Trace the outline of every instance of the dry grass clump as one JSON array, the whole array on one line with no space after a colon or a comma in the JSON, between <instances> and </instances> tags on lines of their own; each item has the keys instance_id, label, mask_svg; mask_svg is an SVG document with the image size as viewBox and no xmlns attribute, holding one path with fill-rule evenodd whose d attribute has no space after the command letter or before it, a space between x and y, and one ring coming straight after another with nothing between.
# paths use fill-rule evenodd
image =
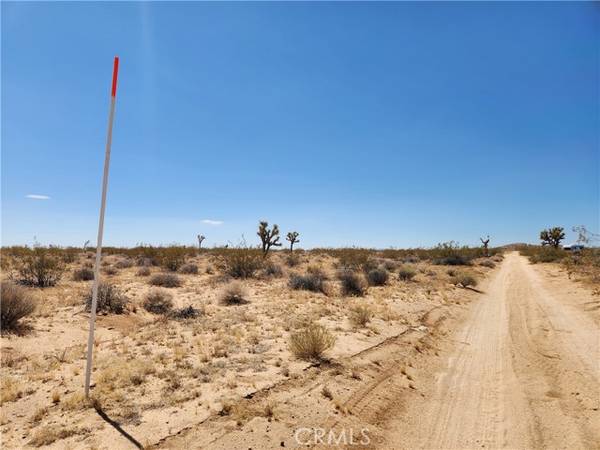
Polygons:
<instances>
[{"instance_id":1,"label":"dry grass clump","mask_svg":"<svg viewBox=\"0 0 600 450\"><path fill-rule=\"evenodd\" d=\"M17 271L18 273L18 282L25 285L34 286L42 288L56 285L62 276L65 269L65 265L59 257L51 254L50 249L39 247L32 250L18 259Z\"/></svg>"},{"instance_id":2,"label":"dry grass clump","mask_svg":"<svg viewBox=\"0 0 600 450\"><path fill-rule=\"evenodd\" d=\"M460 272L455 275L452 279L453 284L462 286L463 288L474 287L477 285L477 279L472 275L468 273L464 272Z\"/></svg>"},{"instance_id":3,"label":"dry grass clump","mask_svg":"<svg viewBox=\"0 0 600 450\"><path fill-rule=\"evenodd\" d=\"M371 320L373 316L371 309L364 305L360 305L352 308L349 318L351 323L356 327L365 327Z\"/></svg>"},{"instance_id":4,"label":"dry grass clump","mask_svg":"<svg viewBox=\"0 0 600 450\"><path fill-rule=\"evenodd\" d=\"M309 267L305 275L293 274L291 275L288 283L291 289L298 290L307 290L313 292L319 292L326 293L325 282L327 278L323 271L319 268Z\"/></svg>"},{"instance_id":5,"label":"dry grass clump","mask_svg":"<svg viewBox=\"0 0 600 450\"><path fill-rule=\"evenodd\" d=\"M309 361L317 361L322 360L325 352L333 347L336 339L326 328L319 324L312 323L290 335L289 348L292 354L297 358Z\"/></svg>"},{"instance_id":6,"label":"dry grass clump","mask_svg":"<svg viewBox=\"0 0 600 450\"><path fill-rule=\"evenodd\" d=\"M169 273L157 273L150 278L149 283L154 286L158 286L168 288L173 288L181 286L181 280L177 275Z\"/></svg>"},{"instance_id":7,"label":"dry grass clump","mask_svg":"<svg viewBox=\"0 0 600 450\"><path fill-rule=\"evenodd\" d=\"M98 286L97 307L97 312L120 314L124 312L129 300L115 285L101 281ZM85 298L86 310L90 312L92 302L93 288L90 288Z\"/></svg>"},{"instance_id":8,"label":"dry grass clump","mask_svg":"<svg viewBox=\"0 0 600 450\"><path fill-rule=\"evenodd\" d=\"M255 276L257 271L262 268L264 261L263 255L259 249L242 247L237 248L223 249L220 258L219 267L224 273L234 278L238 278L242 279L247 278L251 278Z\"/></svg>"},{"instance_id":9,"label":"dry grass clump","mask_svg":"<svg viewBox=\"0 0 600 450\"><path fill-rule=\"evenodd\" d=\"M143 304L144 309L152 313L157 314L166 314L170 312L173 308L173 304L172 295L168 292L163 289L157 288L152 288L146 295Z\"/></svg>"},{"instance_id":10,"label":"dry grass clump","mask_svg":"<svg viewBox=\"0 0 600 450\"><path fill-rule=\"evenodd\" d=\"M364 296L367 291L367 284L363 276L351 270L345 269L347 270L342 270L338 273L338 277L341 283L342 294L346 296Z\"/></svg>"},{"instance_id":11,"label":"dry grass clump","mask_svg":"<svg viewBox=\"0 0 600 450\"><path fill-rule=\"evenodd\" d=\"M128 258L124 259L122 259L118 261L113 266L119 269L123 269L132 267L134 264L134 262Z\"/></svg>"},{"instance_id":12,"label":"dry grass clump","mask_svg":"<svg viewBox=\"0 0 600 450\"><path fill-rule=\"evenodd\" d=\"M19 320L33 313L35 309L35 302L34 298L26 289L5 281L0 284L1 289L0 294L1 305L0 312L0 328L3 330L13 330L17 328Z\"/></svg>"},{"instance_id":13,"label":"dry grass clump","mask_svg":"<svg viewBox=\"0 0 600 450\"><path fill-rule=\"evenodd\" d=\"M146 266L143 266L139 268L136 274L138 276L143 277L148 276L152 273L151 272L150 268Z\"/></svg>"},{"instance_id":14,"label":"dry grass clump","mask_svg":"<svg viewBox=\"0 0 600 450\"><path fill-rule=\"evenodd\" d=\"M495 267L495 263L491 259L487 259L480 262L479 263L480 266L488 267L489 268L493 268Z\"/></svg>"},{"instance_id":15,"label":"dry grass clump","mask_svg":"<svg viewBox=\"0 0 600 450\"><path fill-rule=\"evenodd\" d=\"M38 430L28 444L35 447L40 447L49 445L57 441L76 435L87 434L92 431L88 428L67 428L63 426L53 425L49 425Z\"/></svg>"},{"instance_id":16,"label":"dry grass clump","mask_svg":"<svg viewBox=\"0 0 600 450\"><path fill-rule=\"evenodd\" d=\"M287 256L285 261L288 267L295 267L301 263L301 258L296 254L292 253Z\"/></svg>"},{"instance_id":17,"label":"dry grass clump","mask_svg":"<svg viewBox=\"0 0 600 450\"><path fill-rule=\"evenodd\" d=\"M104 275L105 274L111 276L118 274L119 272L117 268L114 266L110 265L103 268Z\"/></svg>"},{"instance_id":18,"label":"dry grass clump","mask_svg":"<svg viewBox=\"0 0 600 450\"><path fill-rule=\"evenodd\" d=\"M246 299L247 293L245 289L241 283L237 281L233 281L224 287L219 296L219 303L226 306L237 305L248 303L248 300Z\"/></svg>"},{"instance_id":19,"label":"dry grass clump","mask_svg":"<svg viewBox=\"0 0 600 450\"><path fill-rule=\"evenodd\" d=\"M0 406L8 402L12 402L17 400L23 396L23 390L21 385L11 377L3 377L0 381Z\"/></svg>"},{"instance_id":20,"label":"dry grass clump","mask_svg":"<svg viewBox=\"0 0 600 450\"><path fill-rule=\"evenodd\" d=\"M198 274L199 269L197 265L193 263L188 263L183 265L179 268L179 272L183 274Z\"/></svg>"},{"instance_id":21,"label":"dry grass clump","mask_svg":"<svg viewBox=\"0 0 600 450\"><path fill-rule=\"evenodd\" d=\"M367 279L370 286L382 286L386 284L389 278L389 275L386 269L382 267L371 269L367 274Z\"/></svg>"},{"instance_id":22,"label":"dry grass clump","mask_svg":"<svg viewBox=\"0 0 600 450\"><path fill-rule=\"evenodd\" d=\"M265 276L269 277L278 278L283 276L283 270L281 266L277 264L271 262L266 264L263 271L265 275Z\"/></svg>"},{"instance_id":23,"label":"dry grass clump","mask_svg":"<svg viewBox=\"0 0 600 450\"><path fill-rule=\"evenodd\" d=\"M89 281L94 279L94 271L91 269L86 267L82 267L82 268L75 269L73 273L73 280L76 281Z\"/></svg>"},{"instance_id":24,"label":"dry grass clump","mask_svg":"<svg viewBox=\"0 0 600 450\"><path fill-rule=\"evenodd\" d=\"M416 270L412 267L408 265L405 265L401 266L398 273L399 275L400 280L405 281L409 281L413 279L416 275Z\"/></svg>"}]
</instances>

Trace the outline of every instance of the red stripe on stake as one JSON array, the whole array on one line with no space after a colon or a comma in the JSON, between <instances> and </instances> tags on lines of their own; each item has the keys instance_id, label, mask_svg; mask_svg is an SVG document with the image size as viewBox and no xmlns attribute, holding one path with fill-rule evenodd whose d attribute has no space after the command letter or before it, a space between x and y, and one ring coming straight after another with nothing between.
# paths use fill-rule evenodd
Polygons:
<instances>
[{"instance_id":1,"label":"red stripe on stake","mask_svg":"<svg viewBox=\"0 0 600 450\"><path fill-rule=\"evenodd\" d=\"M118 73L119 57L115 55L114 62L113 70L112 85L111 97L116 97L117 83Z\"/></svg>"}]
</instances>

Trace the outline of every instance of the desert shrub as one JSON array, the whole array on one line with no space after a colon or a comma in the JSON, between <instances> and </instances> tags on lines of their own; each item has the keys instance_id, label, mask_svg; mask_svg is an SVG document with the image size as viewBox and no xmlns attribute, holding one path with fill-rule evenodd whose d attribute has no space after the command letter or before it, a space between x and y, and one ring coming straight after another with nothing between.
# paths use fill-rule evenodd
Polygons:
<instances>
[{"instance_id":1,"label":"desert shrub","mask_svg":"<svg viewBox=\"0 0 600 450\"><path fill-rule=\"evenodd\" d=\"M288 266L289 267L294 267L300 264L301 260L300 258L297 254L291 253L286 258L286 263Z\"/></svg>"},{"instance_id":2,"label":"desert shrub","mask_svg":"<svg viewBox=\"0 0 600 450\"><path fill-rule=\"evenodd\" d=\"M452 280L453 284L462 286L464 288L477 286L477 281L475 277L473 275L466 273L461 272L455 275Z\"/></svg>"},{"instance_id":3,"label":"desert shrub","mask_svg":"<svg viewBox=\"0 0 600 450\"><path fill-rule=\"evenodd\" d=\"M183 274L198 274L198 267L196 264L192 263L187 263L180 267L179 272Z\"/></svg>"},{"instance_id":4,"label":"desert shrub","mask_svg":"<svg viewBox=\"0 0 600 450\"><path fill-rule=\"evenodd\" d=\"M461 247L454 241L447 242L438 244L431 252L434 256L433 263L440 265L470 265L472 259L480 254L482 250L478 248L476 249L470 249L467 247Z\"/></svg>"},{"instance_id":5,"label":"desert shrub","mask_svg":"<svg viewBox=\"0 0 600 450\"><path fill-rule=\"evenodd\" d=\"M277 264L273 263L267 263L264 268L264 274L269 277L273 277L278 278L283 276L283 271L281 266Z\"/></svg>"},{"instance_id":6,"label":"desert shrub","mask_svg":"<svg viewBox=\"0 0 600 450\"><path fill-rule=\"evenodd\" d=\"M153 259L151 258L141 256L136 259L136 265L142 267L149 267L153 265L157 265Z\"/></svg>"},{"instance_id":7,"label":"desert shrub","mask_svg":"<svg viewBox=\"0 0 600 450\"><path fill-rule=\"evenodd\" d=\"M49 249L38 247L32 250L27 254L20 258L17 266L18 278L19 283L42 288L46 287L53 286L60 280L65 269L64 263L61 258L51 253Z\"/></svg>"},{"instance_id":8,"label":"desert shrub","mask_svg":"<svg viewBox=\"0 0 600 450\"><path fill-rule=\"evenodd\" d=\"M151 271L149 267L143 266L144 267L140 267L137 272L136 275L141 277L148 276L151 274Z\"/></svg>"},{"instance_id":9,"label":"desert shrub","mask_svg":"<svg viewBox=\"0 0 600 450\"><path fill-rule=\"evenodd\" d=\"M115 266L110 265L103 268L103 272L107 275L111 276L115 275L119 272Z\"/></svg>"},{"instance_id":10,"label":"desert shrub","mask_svg":"<svg viewBox=\"0 0 600 450\"><path fill-rule=\"evenodd\" d=\"M343 295L348 296L365 296L367 289L367 284L363 276L354 271L346 269L344 269L338 272L338 278L340 281Z\"/></svg>"},{"instance_id":11,"label":"desert shrub","mask_svg":"<svg viewBox=\"0 0 600 450\"><path fill-rule=\"evenodd\" d=\"M76 281L89 281L94 279L94 271L89 268L83 267L75 270L74 269L73 276L73 280Z\"/></svg>"},{"instance_id":12,"label":"desert shrub","mask_svg":"<svg viewBox=\"0 0 600 450\"><path fill-rule=\"evenodd\" d=\"M482 261L480 261L478 265L490 268L494 268L495 266L495 265L494 261L487 259Z\"/></svg>"},{"instance_id":13,"label":"desert shrub","mask_svg":"<svg viewBox=\"0 0 600 450\"><path fill-rule=\"evenodd\" d=\"M132 267L134 265L132 260L128 259L121 259L114 264L114 268L115 267L119 269L123 269Z\"/></svg>"},{"instance_id":14,"label":"desert shrub","mask_svg":"<svg viewBox=\"0 0 600 450\"><path fill-rule=\"evenodd\" d=\"M257 271L262 268L264 259L260 250L253 248L240 247L238 248L225 249L221 252L219 265L223 272L234 278L241 278L241 279L254 277Z\"/></svg>"},{"instance_id":15,"label":"desert shrub","mask_svg":"<svg viewBox=\"0 0 600 450\"><path fill-rule=\"evenodd\" d=\"M366 272L378 266L372 255L372 251L367 249L353 248L345 248L337 250L337 256L339 263L340 269L357 270L362 270Z\"/></svg>"},{"instance_id":16,"label":"desert shrub","mask_svg":"<svg viewBox=\"0 0 600 450\"><path fill-rule=\"evenodd\" d=\"M382 266L385 270L389 271L393 271L397 268L397 264L395 261L389 260L384 260L382 264Z\"/></svg>"},{"instance_id":17,"label":"desert shrub","mask_svg":"<svg viewBox=\"0 0 600 450\"><path fill-rule=\"evenodd\" d=\"M97 307L97 312L121 314L125 311L126 306L129 300L127 298L115 285L101 281L98 286ZM85 298L86 310L90 312L92 303L93 286L88 292Z\"/></svg>"},{"instance_id":18,"label":"desert shrub","mask_svg":"<svg viewBox=\"0 0 600 450\"><path fill-rule=\"evenodd\" d=\"M172 295L168 292L163 289L157 288L152 288L146 295L143 304L144 309L152 313L157 314L165 314L171 311L173 304Z\"/></svg>"},{"instance_id":19,"label":"desert shrub","mask_svg":"<svg viewBox=\"0 0 600 450\"><path fill-rule=\"evenodd\" d=\"M0 328L3 330L12 330L17 328L19 320L33 313L35 309L35 302L33 296L25 289L10 282L3 281L0 285Z\"/></svg>"},{"instance_id":20,"label":"desert shrub","mask_svg":"<svg viewBox=\"0 0 600 450\"><path fill-rule=\"evenodd\" d=\"M325 286L326 276L319 268L309 268L305 275L293 274L291 275L288 283L290 288L296 290L306 290L314 292L321 292L325 293Z\"/></svg>"},{"instance_id":21,"label":"desert shrub","mask_svg":"<svg viewBox=\"0 0 600 450\"><path fill-rule=\"evenodd\" d=\"M160 253L160 257L161 265L166 269L173 272L177 271L180 267L184 265L187 251L184 247L172 246L170 247L166 247L161 249Z\"/></svg>"},{"instance_id":22,"label":"desert shrub","mask_svg":"<svg viewBox=\"0 0 600 450\"><path fill-rule=\"evenodd\" d=\"M521 254L523 254L528 257L531 263L546 263L559 261L567 256L567 252L561 248L557 248L550 246L529 246L519 250Z\"/></svg>"},{"instance_id":23,"label":"desert shrub","mask_svg":"<svg viewBox=\"0 0 600 450\"><path fill-rule=\"evenodd\" d=\"M308 325L304 328L292 333L290 337L289 348L292 354L297 358L309 361L317 361L322 359L326 351L332 348L335 343L335 337L324 327L318 324L314 323Z\"/></svg>"},{"instance_id":24,"label":"desert shrub","mask_svg":"<svg viewBox=\"0 0 600 450\"><path fill-rule=\"evenodd\" d=\"M401 266L398 273L399 275L400 280L404 281L408 281L413 279L414 278L416 274L416 270L412 267L407 265L402 265L404 266Z\"/></svg>"},{"instance_id":25,"label":"desert shrub","mask_svg":"<svg viewBox=\"0 0 600 450\"><path fill-rule=\"evenodd\" d=\"M219 296L219 302L223 305L229 306L234 305L238 305L248 303L246 298L247 294L246 291L241 283L237 281L233 281L224 287Z\"/></svg>"},{"instance_id":26,"label":"desert shrub","mask_svg":"<svg viewBox=\"0 0 600 450\"><path fill-rule=\"evenodd\" d=\"M181 286L181 282L180 278L176 275L171 273L157 273L152 276L149 281L150 285L164 287L169 288L173 288Z\"/></svg>"},{"instance_id":27,"label":"desert shrub","mask_svg":"<svg viewBox=\"0 0 600 450\"><path fill-rule=\"evenodd\" d=\"M169 317L179 320L184 320L196 318L200 315L201 311L197 309L190 305L189 306L172 310Z\"/></svg>"},{"instance_id":28,"label":"desert shrub","mask_svg":"<svg viewBox=\"0 0 600 450\"><path fill-rule=\"evenodd\" d=\"M350 320L352 324L356 327L365 327L369 323L372 318L373 314L370 308L364 305L360 305L353 308L350 313Z\"/></svg>"},{"instance_id":29,"label":"desert shrub","mask_svg":"<svg viewBox=\"0 0 600 450\"><path fill-rule=\"evenodd\" d=\"M388 272L382 267L378 268L372 269L367 273L367 278L369 285L374 286L382 286L386 284L389 278Z\"/></svg>"}]
</instances>

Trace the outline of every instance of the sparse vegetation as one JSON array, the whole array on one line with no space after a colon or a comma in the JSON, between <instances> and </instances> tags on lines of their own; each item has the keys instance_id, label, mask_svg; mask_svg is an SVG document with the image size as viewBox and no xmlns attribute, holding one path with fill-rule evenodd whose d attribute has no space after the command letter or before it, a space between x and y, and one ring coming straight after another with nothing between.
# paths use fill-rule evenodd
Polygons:
<instances>
[{"instance_id":1,"label":"sparse vegetation","mask_svg":"<svg viewBox=\"0 0 600 450\"><path fill-rule=\"evenodd\" d=\"M185 262L185 258L188 252L184 247L174 246L162 248L160 253L161 257L161 265L167 270L174 272L178 270Z\"/></svg>"},{"instance_id":2,"label":"sparse vegetation","mask_svg":"<svg viewBox=\"0 0 600 450\"><path fill-rule=\"evenodd\" d=\"M365 296L367 289L367 283L362 275L352 270L347 269L343 269L338 272L338 278L341 282L342 294L346 296Z\"/></svg>"},{"instance_id":3,"label":"sparse vegetation","mask_svg":"<svg viewBox=\"0 0 600 450\"><path fill-rule=\"evenodd\" d=\"M259 250L255 248L251 248L240 246L240 247L223 250L220 255L220 267L223 272L232 277L242 279L254 277L258 270L262 268L264 261Z\"/></svg>"},{"instance_id":4,"label":"sparse vegetation","mask_svg":"<svg viewBox=\"0 0 600 450\"><path fill-rule=\"evenodd\" d=\"M197 265L193 263L187 263L180 267L179 272L183 274L198 274L199 269Z\"/></svg>"},{"instance_id":5,"label":"sparse vegetation","mask_svg":"<svg viewBox=\"0 0 600 450\"><path fill-rule=\"evenodd\" d=\"M73 273L73 280L76 281L89 281L94 279L94 271L89 268L84 267L76 269Z\"/></svg>"},{"instance_id":6,"label":"sparse vegetation","mask_svg":"<svg viewBox=\"0 0 600 450\"><path fill-rule=\"evenodd\" d=\"M168 292L163 289L157 288L152 288L146 295L143 305L144 309L152 313L157 314L166 314L170 312L173 308L173 304L172 295Z\"/></svg>"},{"instance_id":7,"label":"sparse vegetation","mask_svg":"<svg viewBox=\"0 0 600 450\"><path fill-rule=\"evenodd\" d=\"M229 306L234 305L239 305L243 304L248 303L247 298L246 300L247 295L246 291L242 284L238 281L233 281L224 287L219 297L219 302L223 305Z\"/></svg>"},{"instance_id":8,"label":"sparse vegetation","mask_svg":"<svg viewBox=\"0 0 600 450\"><path fill-rule=\"evenodd\" d=\"M138 276L143 277L148 276L152 273L151 272L150 268L146 266L143 266L139 268L136 274Z\"/></svg>"},{"instance_id":9,"label":"sparse vegetation","mask_svg":"<svg viewBox=\"0 0 600 450\"><path fill-rule=\"evenodd\" d=\"M129 300L115 285L105 282L100 282L98 286L97 305L97 312L120 314L124 312ZM91 287L85 298L86 310L90 312L92 303L93 287Z\"/></svg>"},{"instance_id":10,"label":"sparse vegetation","mask_svg":"<svg viewBox=\"0 0 600 450\"><path fill-rule=\"evenodd\" d=\"M308 291L325 293L325 282L327 278L323 271L318 268L309 268L305 275L293 274L291 275L288 283L291 289L298 290L306 290Z\"/></svg>"},{"instance_id":11,"label":"sparse vegetation","mask_svg":"<svg viewBox=\"0 0 600 450\"><path fill-rule=\"evenodd\" d=\"M0 294L1 305L0 318L0 329L8 331L16 329L20 320L32 314L35 310L35 301L32 295L24 288L7 281L3 281L0 285L1 289Z\"/></svg>"},{"instance_id":12,"label":"sparse vegetation","mask_svg":"<svg viewBox=\"0 0 600 450\"><path fill-rule=\"evenodd\" d=\"M364 327L371 321L373 314L370 308L366 306L362 305L358 305L351 309L349 318L351 323L356 327Z\"/></svg>"},{"instance_id":13,"label":"sparse vegetation","mask_svg":"<svg viewBox=\"0 0 600 450\"><path fill-rule=\"evenodd\" d=\"M477 285L477 281L475 277L469 273L463 272L459 272L454 276L452 280L453 284L462 286L463 288L474 287Z\"/></svg>"},{"instance_id":14,"label":"sparse vegetation","mask_svg":"<svg viewBox=\"0 0 600 450\"><path fill-rule=\"evenodd\" d=\"M295 357L309 361L318 361L323 359L325 352L333 347L336 339L326 328L319 324L313 323L291 334L290 339L290 350Z\"/></svg>"},{"instance_id":15,"label":"sparse vegetation","mask_svg":"<svg viewBox=\"0 0 600 450\"><path fill-rule=\"evenodd\" d=\"M402 265L404 266L401 266L398 272L400 280L405 281L409 281L413 279L416 275L416 271L412 266L406 265Z\"/></svg>"},{"instance_id":16,"label":"sparse vegetation","mask_svg":"<svg viewBox=\"0 0 600 450\"><path fill-rule=\"evenodd\" d=\"M157 273L152 276L149 281L150 285L168 288L173 288L181 286L181 281L179 277L175 274L169 273Z\"/></svg>"},{"instance_id":17,"label":"sparse vegetation","mask_svg":"<svg viewBox=\"0 0 600 450\"><path fill-rule=\"evenodd\" d=\"M385 285L388 281L389 275L386 269L382 267L371 269L367 274L367 278L369 285L374 286L381 286Z\"/></svg>"}]
</instances>

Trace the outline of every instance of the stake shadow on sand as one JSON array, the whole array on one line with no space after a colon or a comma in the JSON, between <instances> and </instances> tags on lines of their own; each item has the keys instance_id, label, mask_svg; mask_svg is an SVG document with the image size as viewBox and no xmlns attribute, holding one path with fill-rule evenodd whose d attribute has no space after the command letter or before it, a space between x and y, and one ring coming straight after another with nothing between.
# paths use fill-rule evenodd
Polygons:
<instances>
[{"instance_id":1,"label":"stake shadow on sand","mask_svg":"<svg viewBox=\"0 0 600 450\"><path fill-rule=\"evenodd\" d=\"M94 408L100 417L106 422L114 428L123 436L135 446L139 449L144 449L143 445L138 441L131 435L124 430L119 423L112 419L103 411L99 405L94 405Z\"/></svg>"}]
</instances>

